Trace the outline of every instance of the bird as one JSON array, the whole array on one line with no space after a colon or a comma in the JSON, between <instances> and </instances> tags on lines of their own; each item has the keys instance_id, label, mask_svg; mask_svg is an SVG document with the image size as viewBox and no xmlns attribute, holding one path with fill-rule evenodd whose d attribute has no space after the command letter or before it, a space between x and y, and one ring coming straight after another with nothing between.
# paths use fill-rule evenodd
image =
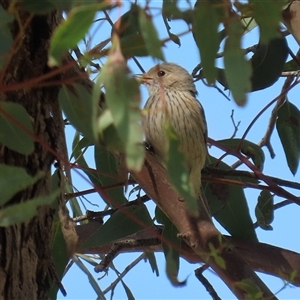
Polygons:
<instances>
[{"instance_id":1,"label":"bird","mask_svg":"<svg viewBox=\"0 0 300 300\"><path fill-rule=\"evenodd\" d=\"M166 129L166 121L170 124L179 141L179 150L184 156L184 162L189 175L189 181L194 190L195 196L200 198L201 192L201 171L204 167L207 154L207 127L205 115L203 107L197 99L197 91L192 77L187 70L175 63L161 63L153 67L147 72L141 75L141 81L147 88L149 93L149 97L144 107L142 122L146 142L152 149L161 164L165 165L168 158L169 141Z\"/></svg>"}]
</instances>

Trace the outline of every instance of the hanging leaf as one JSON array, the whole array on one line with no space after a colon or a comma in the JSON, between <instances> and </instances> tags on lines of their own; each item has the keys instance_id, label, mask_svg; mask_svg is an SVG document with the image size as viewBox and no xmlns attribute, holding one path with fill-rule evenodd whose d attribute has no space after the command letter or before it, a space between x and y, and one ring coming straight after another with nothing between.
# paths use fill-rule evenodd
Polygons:
<instances>
[{"instance_id":1,"label":"hanging leaf","mask_svg":"<svg viewBox=\"0 0 300 300\"><path fill-rule=\"evenodd\" d=\"M53 261L55 265L56 274L60 282L61 282L67 265L69 260L68 248L61 228L62 225L58 217L59 201L54 201L51 206L55 211L53 221L52 234L51 253ZM51 177L51 189L53 192L57 189L60 184L60 180L58 175L60 171L57 169ZM48 293L48 299L56 299L59 288L56 282L53 281L50 289Z\"/></svg>"},{"instance_id":2,"label":"hanging leaf","mask_svg":"<svg viewBox=\"0 0 300 300\"><path fill-rule=\"evenodd\" d=\"M286 60L288 56L289 50L286 39L282 35L282 37L270 39L268 43L262 43L260 42L254 54L250 60L252 67L252 74L251 78L252 90L253 91L264 89L274 84L279 78L283 70Z\"/></svg>"},{"instance_id":3,"label":"hanging leaf","mask_svg":"<svg viewBox=\"0 0 300 300\"><path fill-rule=\"evenodd\" d=\"M34 198L23 203L11 205L7 207L0 210L0 227L8 227L20 223L30 220L33 217L38 214L38 207L44 205L49 205L56 199L60 192L60 190L57 190L51 194L47 196L43 196Z\"/></svg>"},{"instance_id":4,"label":"hanging leaf","mask_svg":"<svg viewBox=\"0 0 300 300\"><path fill-rule=\"evenodd\" d=\"M148 56L149 54L143 34L140 25L140 20L139 13L141 9L138 5L132 3L130 10L123 15L120 20L115 23L111 33L112 38L114 34L117 34L120 40L120 46L124 57L143 56Z\"/></svg>"},{"instance_id":5,"label":"hanging leaf","mask_svg":"<svg viewBox=\"0 0 300 300\"><path fill-rule=\"evenodd\" d=\"M199 50L204 74L209 84L213 84L215 82L217 74L215 66L215 61L217 53L220 43L220 38L218 33L218 29L220 22L220 18L219 13L220 5L222 5L222 1L204 1L198 0L195 5L193 19L193 34L194 38Z\"/></svg>"},{"instance_id":6,"label":"hanging leaf","mask_svg":"<svg viewBox=\"0 0 300 300\"><path fill-rule=\"evenodd\" d=\"M156 259L154 252L145 251L146 258L147 258L151 267L153 273L155 273L158 278L159 274L159 271Z\"/></svg>"},{"instance_id":7,"label":"hanging leaf","mask_svg":"<svg viewBox=\"0 0 300 300\"><path fill-rule=\"evenodd\" d=\"M32 177L28 174L24 168L20 167L11 166L0 164L0 187L1 193L0 202L0 206L3 206L6 202L10 200L12 196L21 191L27 187L34 184L44 176L42 172L34 177Z\"/></svg>"},{"instance_id":8,"label":"hanging leaf","mask_svg":"<svg viewBox=\"0 0 300 300\"><path fill-rule=\"evenodd\" d=\"M234 99L237 104L241 106L245 105L247 97L247 93L251 90L250 76L251 78L251 67L249 61L247 61L244 52L241 48L241 40L244 30L242 25L238 16L233 15L229 21L226 28L228 33L228 36L225 42L224 51L224 61L226 80L231 91Z\"/></svg>"},{"instance_id":9,"label":"hanging leaf","mask_svg":"<svg viewBox=\"0 0 300 300\"><path fill-rule=\"evenodd\" d=\"M71 124L80 132L91 142L93 142L98 139L96 139L96 117L98 106L98 104L94 104L91 93L83 86L78 84L75 84L71 86L63 86L60 91L59 96L59 103Z\"/></svg>"},{"instance_id":10,"label":"hanging leaf","mask_svg":"<svg viewBox=\"0 0 300 300\"><path fill-rule=\"evenodd\" d=\"M101 191L103 187L102 180L102 175L97 172L97 170L91 169L88 165L85 159L83 154L84 154L78 146L80 143L78 140L79 136L77 133L72 144L73 155L76 160L78 165L80 166L82 170L89 178L92 183L96 188L95 192L99 192L100 197L111 207L115 207L118 202L120 205L124 203L124 198L114 199L115 201L112 203L109 201L110 199L103 198ZM74 204L76 209L77 207L77 200ZM71 208L73 204L71 201Z\"/></svg>"},{"instance_id":11,"label":"hanging leaf","mask_svg":"<svg viewBox=\"0 0 300 300\"><path fill-rule=\"evenodd\" d=\"M183 154L179 150L180 143L174 131L169 124L166 127L166 132L169 139L169 148L167 164L167 169L169 178L172 185L176 190L183 198L189 210L196 215L198 215L198 206L194 189L189 179L189 173L185 164L185 158Z\"/></svg>"},{"instance_id":12,"label":"hanging leaf","mask_svg":"<svg viewBox=\"0 0 300 300\"><path fill-rule=\"evenodd\" d=\"M253 11L253 15L260 29L260 38L262 43L268 43L271 39L280 37L279 24L282 19L282 11L287 2L284 0L268 1L254 0L250 0L249 3L251 4Z\"/></svg>"},{"instance_id":13,"label":"hanging leaf","mask_svg":"<svg viewBox=\"0 0 300 300\"><path fill-rule=\"evenodd\" d=\"M119 187L117 186L113 188L106 191L113 203L109 203L114 207L118 207L119 205L126 204L127 200L124 195L123 186L124 182L127 178L127 171L125 174L125 178L121 178L123 174L119 174L120 166L120 161L114 156L105 148L101 146L95 146L95 150L94 153L96 168L98 172L99 180L104 187L110 185L119 184Z\"/></svg>"},{"instance_id":14,"label":"hanging leaf","mask_svg":"<svg viewBox=\"0 0 300 300\"><path fill-rule=\"evenodd\" d=\"M178 281L179 264L179 254L178 250L180 247L181 242L178 236L179 233L177 229L174 225L160 209L156 205L155 214L156 218L158 222L164 225L164 227L162 235L163 239L162 244L166 261L166 273L171 283L175 286L182 286L186 284L186 279L182 282Z\"/></svg>"},{"instance_id":15,"label":"hanging leaf","mask_svg":"<svg viewBox=\"0 0 300 300\"><path fill-rule=\"evenodd\" d=\"M240 239L253 241L257 241L257 239L252 220L250 216L249 210L243 189L241 187L237 186L220 183L208 182L203 182L203 189L205 192L205 196L209 205L210 210L214 218L234 237ZM218 162L218 168L223 169L232 169L228 165L211 156L208 157L207 165L213 165ZM224 176L224 179L229 179L239 181L241 181L241 178L232 176Z\"/></svg>"},{"instance_id":16,"label":"hanging leaf","mask_svg":"<svg viewBox=\"0 0 300 300\"><path fill-rule=\"evenodd\" d=\"M124 282L122 279L121 282L125 291L126 295L127 295L127 299L130 300L135 300L135 296L134 298L133 294L129 288Z\"/></svg>"},{"instance_id":17,"label":"hanging leaf","mask_svg":"<svg viewBox=\"0 0 300 300\"><path fill-rule=\"evenodd\" d=\"M115 36L113 43L113 47L110 52L108 60L103 67L99 78L96 85L100 86L102 82L106 91L106 103L112 117L114 125L118 134L124 143L124 149L126 161L126 164L129 170L140 170L144 160L143 133L141 125L140 94L138 83L135 78L131 75L120 50L119 39ZM102 128L98 128L99 135L101 135Z\"/></svg>"},{"instance_id":18,"label":"hanging leaf","mask_svg":"<svg viewBox=\"0 0 300 300\"><path fill-rule=\"evenodd\" d=\"M98 120L98 128L100 129L98 137L99 137L99 141L101 144L106 146L107 148L115 150L119 152L123 152L125 148L125 145L116 128L114 125L114 122L113 117L110 110L106 109L105 109L101 115Z\"/></svg>"},{"instance_id":19,"label":"hanging leaf","mask_svg":"<svg viewBox=\"0 0 300 300\"><path fill-rule=\"evenodd\" d=\"M270 225L272 222L274 218L274 197L269 191L265 190L262 190L258 198L258 202L255 208L255 213L257 220L258 225L263 229L266 230L271 230L273 229L271 225Z\"/></svg>"},{"instance_id":20,"label":"hanging leaf","mask_svg":"<svg viewBox=\"0 0 300 300\"><path fill-rule=\"evenodd\" d=\"M83 5L74 8L68 13L67 17L55 30L52 36L50 44L49 57L49 61L48 63L51 67L60 65L62 59L66 54L68 50L73 49L86 34L93 23L96 12L102 10L109 8L109 4L105 1L97 4Z\"/></svg>"},{"instance_id":21,"label":"hanging leaf","mask_svg":"<svg viewBox=\"0 0 300 300\"><path fill-rule=\"evenodd\" d=\"M115 241L122 238L153 225L153 222L145 205L142 203L138 205L132 205L116 212L110 217L106 223L105 223L86 240L81 247L84 249L92 247L98 247Z\"/></svg>"},{"instance_id":22,"label":"hanging leaf","mask_svg":"<svg viewBox=\"0 0 300 300\"><path fill-rule=\"evenodd\" d=\"M11 102L0 102L0 143L9 148L19 153L26 155L31 154L34 150L34 141L33 137L34 133L31 119L24 107L19 104Z\"/></svg>"},{"instance_id":23,"label":"hanging leaf","mask_svg":"<svg viewBox=\"0 0 300 300\"><path fill-rule=\"evenodd\" d=\"M161 51L162 43L158 38L158 34L153 24L153 22L150 15L146 13L143 9L139 9L139 22L141 30L142 35L144 39L146 47L150 55L154 58L161 59L159 60L164 60L164 56L162 50Z\"/></svg>"},{"instance_id":24,"label":"hanging leaf","mask_svg":"<svg viewBox=\"0 0 300 300\"><path fill-rule=\"evenodd\" d=\"M170 30L171 28L168 23L167 17L163 14L162 16L167 30L170 40L174 41L173 42L179 46L181 46L180 38L176 35L171 32Z\"/></svg>"},{"instance_id":25,"label":"hanging leaf","mask_svg":"<svg viewBox=\"0 0 300 300\"><path fill-rule=\"evenodd\" d=\"M258 169L262 171L264 166L265 156L263 151L258 145L251 142L247 140L243 140L239 139L235 138L237 139L227 139L217 141L233 149L237 149L239 148L242 153L251 158L253 162Z\"/></svg>"},{"instance_id":26,"label":"hanging leaf","mask_svg":"<svg viewBox=\"0 0 300 300\"><path fill-rule=\"evenodd\" d=\"M298 108L287 100L279 109L277 114L278 116L276 123L276 128L282 145L285 153L286 158L289 168L293 175L295 175L298 169L300 154L300 112Z\"/></svg>"}]
</instances>

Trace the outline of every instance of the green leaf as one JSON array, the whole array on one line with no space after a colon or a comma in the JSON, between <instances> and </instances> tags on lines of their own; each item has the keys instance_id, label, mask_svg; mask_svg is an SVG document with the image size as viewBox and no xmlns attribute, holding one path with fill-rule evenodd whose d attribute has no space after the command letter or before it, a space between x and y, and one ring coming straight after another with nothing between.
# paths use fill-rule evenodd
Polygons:
<instances>
[{"instance_id":1,"label":"green leaf","mask_svg":"<svg viewBox=\"0 0 300 300\"><path fill-rule=\"evenodd\" d=\"M241 281L235 282L236 287L244 291L245 291L245 293L246 299L257 300L263 299L264 298L263 293L260 289L252 280L247 278L248 279L244 279Z\"/></svg>"},{"instance_id":2,"label":"green leaf","mask_svg":"<svg viewBox=\"0 0 300 300\"><path fill-rule=\"evenodd\" d=\"M263 43L268 43L272 38L276 38L280 37L279 23L282 19L282 12L284 5L286 5L287 1L283 0L268 1L256 0L251 0L248 2L252 5L253 11L253 15L260 29L260 38Z\"/></svg>"},{"instance_id":3,"label":"green leaf","mask_svg":"<svg viewBox=\"0 0 300 300\"><path fill-rule=\"evenodd\" d=\"M115 241L118 239L128 236L153 225L153 222L145 205L143 203L138 205L132 205L116 212L92 235L83 243L82 248L86 248L95 247L107 244Z\"/></svg>"},{"instance_id":4,"label":"green leaf","mask_svg":"<svg viewBox=\"0 0 300 300\"><path fill-rule=\"evenodd\" d=\"M215 248L213 244L209 243L210 255L216 262L221 268L226 269L226 263L224 259L222 257L219 249Z\"/></svg>"},{"instance_id":5,"label":"green leaf","mask_svg":"<svg viewBox=\"0 0 300 300\"><path fill-rule=\"evenodd\" d=\"M159 274L159 271L157 263L154 252L145 251L145 254L148 260L151 267L153 273L155 273L158 278Z\"/></svg>"},{"instance_id":6,"label":"green leaf","mask_svg":"<svg viewBox=\"0 0 300 300\"><path fill-rule=\"evenodd\" d=\"M95 146L95 149L94 153L96 168L98 172L98 177L102 187L115 184L120 183L120 185L120 186L106 191L112 201L109 205L113 207L117 207L127 202L127 199L124 197L123 186L120 182L120 177L118 173L119 163L116 157L103 147L101 146ZM125 180L127 177L125 175Z\"/></svg>"},{"instance_id":7,"label":"green leaf","mask_svg":"<svg viewBox=\"0 0 300 300\"><path fill-rule=\"evenodd\" d=\"M243 189L238 186L210 182L203 182L203 188L211 212L214 218L234 237L240 239L253 241L257 241L257 239L252 220L250 216L249 210ZM216 158L209 156L209 159L207 163L213 165L218 161L218 167L222 169L230 169L230 166L222 162L219 162ZM238 177L226 176L225 179L229 179L238 181L242 180Z\"/></svg>"},{"instance_id":8,"label":"green leaf","mask_svg":"<svg viewBox=\"0 0 300 300\"><path fill-rule=\"evenodd\" d=\"M176 35L171 32L170 30L171 28L168 23L167 17L163 14L162 16L167 30L170 40L174 41L173 42L179 46L181 46L180 38Z\"/></svg>"},{"instance_id":9,"label":"green leaf","mask_svg":"<svg viewBox=\"0 0 300 300\"><path fill-rule=\"evenodd\" d=\"M141 100L140 92L138 83L132 75L130 74L119 48L118 40L116 38L113 42L114 49L111 50L108 60L102 69L97 84L99 86L103 83L106 90L106 103L109 110L110 110L114 125L120 137L124 143L125 149L124 148L126 163L129 170L140 170L142 166L144 159L143 132L140 124L141 120L140 100ZM101 133L101 128L98 129Z\"/></svg>"},{"instance_id":10,"label":"green leaf","mask_svg":"<svg viewBox=\"0 0 300 300\"><path fill-rule=\"evenodd\" d=\"M167 169L169 178L172 185L176 190L183 198L186 204L188 209L196 215L198 214L198 206L196 198L195 191L189 179L189 173L185 164L185 158L183 154L179 150L180 142L177 137L173 129L170 125L166 128L166 132L169 139L169 148L167 164Z\"/></svg>"},{"instance_id":11,"label":"green leaf","mask_svg":"<svg viewBox=\"0 0 300 300\"><path fill-rule=\"evenodd\" d=\"M131 291L127 285L125 284L123 280L121 280L121 282L123 286L126 293L127 297L128 300L135 300L135 299Z\"/></svg>"},{"instance_id":12,"label":"green leaf","mask_svg":"<svg viewBox=\"0 0 300 300\"><path fill-rule=\"evenodd\" d=\"M114 122L113 117L110 110L106 109L105 109L101 115L98 120L98 135L100 143L106 146L107 148L122 152L124 151L125 147L124 143L119 134L115 126L114 127Z\"/></svg>"},{"instance_id":13,"label":"green leaf","mask_svg":"<svg viewBox=\"0 0 300 300\"><path fill-rule=\"evenodd\" d=\"M151 16L146 13L143 9L139 9L139 22L141 30L142 35L144 39L146 47L147 48L150 55L154 58L160 59L161 60L165 60L164 57L162 50L161 51L162 43L158 38L158 34L151 19Z\"/></svg>"},{"instance_id":14,"label":"green leaf","mask_svg":"<svg viewBox=\"0 0 300 300\"><path fill-rule=\"evenodd\" d=\"M44 176L42 172L34 177L32 177L28 174L24 168L0 164L0 187L1 193L0 202L0 206L2 206L8 201L17 193L25 188L34 184Z\"/></svg>"},{"instance_id":15,"label":"green leaf","mask_svg":"<svg viewBox=\"0 0 300 300\"><path fill-rule=\"evenodd\" d=\"M116 22L112 31L111 35L116 34L119 36L122 53L125 57L142 56L148 56L149 54L140 25L140 20L139 13L141 9L138 5L132 3L130 10L123 15L120 22Z\"/></svg>"},{"instance_id":16,"label":"green leaf","mask_svg":"<svg viewBox=\"0 0 300 300\"><path fill-rule=\"evenodd\" d=\"M164 229L162 235L163 239L162 240L162 244L166 261L166 272L167 276L171 283L175 286L182 286L186 284L186 279L182 282L178 281L179 263L179 254L178 250L180 247L181 242L178 236L179 233L177 229L174 225L162 211L156 205L155 214L156 218L158 222L164 224Z\"/></svg>"},{"instance_id":17,"label":"green leaf","mask_svg":"<svg viewBox=\"0 0 300 300\"><path fill-rule=\"evenodd\" d=\"M194 38L199 50L204 74L209 84L213 84L215 82L217 74L215 66L215 61L217 52L219 48L220 42L220 37L218 33L218 28L220 23L219 10L221 1L217 1L217 3L210 1L204 1L198 0L195 5L194 11L193 22L193 34Z\"/></svg>"},{"instance_id":18,"label":"green leaf","mask_svg":"<svg viewBox=\"0 0 300 300\"><path fill-rule=\"evenodd\" d=\"M254 54L250 60L250 62L252 65L252 75L251 77L252 91L260 90L268 87L274 84L279 78L283 70L289 52L289 48L285 37L280 37L269 40L268 44L260 42Z\"/></svg>"},{"instance_id":19,"label":"green leaf","mask_svg":"<svg viewBox=\"0 0 300 300\"><path fill-rule=\"evenodd\" d=\"M60 91L59 96L59 103L71 124L80 132L91 142L94 142L96 139L96 113L98 108L96 104L93 103L91 93L86 90L83 86L78 84L74 84L73 86L63 86Z\"/></svg>"},{"instance_id":20,"label":"green leaf","mask_svg":"<svg viewBox=\"0 0 300 300\"><path fill-rule=\"evenodd\" d=\"M243 140L239 139L235 138L237 139L227 139L217 141L233 149L240 149L242 153L251 158L256 167L261 171L262 171L264 166L265 156L263 151L258 145L251 142L247 140Z\"/></svg>"},{"instance_id":21,"label":"green leaf","mask_svg":"<svg viewBox=\"0 0 300 300\"><path fill-rule=\"evenodd\" d=\"M14 18L13 17L13 16L3 9L2 5L0 8L0 41L1 39L0 48L0 70L7 61L6 57L7 57L9 50L10 50L13 43L13 39L9 28L9 22L12 22Z\"/></svg>"},{"instance_id":22,"label":"green leaf","mask_svg":"<svg viewBox=\"0 0 300 300\"><path fill-rule=\"evenodd\" d=\"M72 144L72 149L74 157L77 163L88 177L92 183L95 187L102 187L100 176L96 170L90 169L83 155L83 153L80 148L80 147L76 146L81 142L78 142L79 135L77 132L76 134ZM77 205L76 201L74 204L76 205L75 209L76 209ZM102 195L100 191L99 193L102 198ZM112 204L107 203L107 204L112 205ZM71 205L72 207L72 203L71 201ZM102 199L105 200L106 202L106 199Z\"/></svg>"},{"instance_id":23,"label":"green leaf","mask_svg":"<svg viewBox=\"0 0 300 300\"><path fill-rule=\"evenodd\" d=\"M272 222L274 218L274 196L268 191L267 190L263 190L260 194L258 200L258 202L255 208L255 213L257 220L259 226L263 229L268 230L272 230L272 226L270 225Z\"/></svg>"},{"instance_id":24,"label":"green leaf","mask_svg":"<svg viewBox=\"0 0 300 300\"><path fill-rule=\"evenodd\" d=\"M68 14L66 19L57 27L52 36L50 44L49 56L49 60L48 64L53 67L59 65L62 59L67 52L69 50L75 47L81 39L83 39L92 24L94 20L95 15L97 11L105 9L110 6L105 1L98 4L84 5L73 8Z\"/></svg>"},{"instance_id":25,"label":"green leaf","mask_svg":"<svg viewBox=\"0 0 300 300\"><path fill-rule=\"evenodd\" d=\"M43 196L34 198L23 203L11 205L7 207L0 210L0 227L6 227L30 220L33 216L37 215L38 211L37 210L39 206L45 205L49 205L56 199L60 192L60 190L57 190L51 194L47 196Z\"/></svg>"},{"instance_id":26,"label":"green leaf","mask_svg":"<svg viewBox=\"0 0 300 300\"><path fill-rule=\"evenodd\" d=\"M34 142L33 137L34 135L32 123L31 119L24 107L18 104L11 102L1 102L0 105L0 143L9 148L19 153L26 155L31 154L34 150Z\"/></svg>"},{"instance_id":27,"label":"green leaf","mask_svg":"<svg viewBox=\"0 0 300 300\"><path fill-rule=\"evenodd\" d=\"M56 274L60 282L63 279L64 272L69 260L69 256L66 243L61 227L61 223L58 216L59 201L53 201L52 207L55 211L52 230L53 234L51 246L51 253L53 261L55 266ZM51 177L51 182L52 186L51 190L54 192L60 185L60 180L58 175L60 171L57 169ZM52 285L48 293L48 299L56 299L59 288L56 282L52 282Z\"/></svg>"},{"instance_id":28,"label":"green leaf","mask_svg":"<svg viewBox=\"0 0 300 300\"><path fill-rule=\"evenodd\" d=\"M232 93L232 95L236 103L241 106L245 105L247 97L246 95L251 89L251 84L250 80L251 74L251 67L249 61L246 60L244 52L240 46L241 42L241 38L244 32L243 27L240 21L239 17L235 16L230 19L226 28L228 32L228 36L225 42L224 51L224 61L226 80Z\"/></svg>"},{"instance_id":29,"label":"green leaf","mask_svg":"<svg viewBox=\"0 0 300 300\"><path fill-rule=\"evenodd\" d=\"M295 175L298 169L300 154L300 112L298 108L287 100L279 109L277 114L278 116L276 123L276 128L282 145L285 153L286 158L289 168L293 175Z\"/></svg>"}]
</instances>

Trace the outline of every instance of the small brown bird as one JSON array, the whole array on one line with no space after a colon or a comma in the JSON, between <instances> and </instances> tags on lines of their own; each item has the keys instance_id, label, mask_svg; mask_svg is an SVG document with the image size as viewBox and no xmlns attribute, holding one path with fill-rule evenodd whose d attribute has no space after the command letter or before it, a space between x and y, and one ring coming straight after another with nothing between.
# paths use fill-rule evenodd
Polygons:
<instances>
[{"instance_id":1,"label":"small brown bird","mask_svg":"<svg viewBox=\"0 0 300 300\"><path fill-rule=\"evenodd\" d=\"M163 63L155 66L146 73L142 75L142 81L149 90L149 97L144 108L143 126L147 144L152 146L155 154L162 163L166 162L169 144L165 128L166 120L170 123L176 134L179 140L180 146L179 150L184 154L186 166L190 176L190 181L195 191L197 197L201 195L201 171L205 163L207 151L206 143L207 137L207 129L204 111L200 103L196 98L197 92L192 77L185 69L174 63Z\"/></svg>"}]
</instances>

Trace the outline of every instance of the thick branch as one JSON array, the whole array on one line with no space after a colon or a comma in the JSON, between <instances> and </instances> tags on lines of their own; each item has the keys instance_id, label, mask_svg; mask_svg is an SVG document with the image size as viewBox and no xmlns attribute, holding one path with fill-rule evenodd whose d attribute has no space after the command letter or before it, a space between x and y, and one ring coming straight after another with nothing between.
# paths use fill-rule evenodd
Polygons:
<instances>
[{"instance_id":1,"label":"thick branch","mask_svg":"<svg viewBox=\"0 0 300 300\"><path fill-rule=\"evenodd\" d=\"M199 216L196 217L188 212L184 202L179 200L182 198L176 193L168 183L167 178L166 170L158 164L154 156L147 152L145 163L140 173L133 172L132 174L135 179L147 193L165 213L177 228L185 242L192 248L194 252L206 262L221 278L239 299L243 299L247 297L245 291L238 287L237 283L247 279L252 281L263 293L264 297L272 299L277 299L267 287L241 257L236 250L224 237L222 237L212 222L211 218L203 207L199 209ZM212 253L213 248L224 263L225 267L214 259Z\"/></svg>"},{"instance_id":2,"label":"thick branch","mask_svg":"<svg viewBox=\"0 0 300 300\"><path fill-rule=\"evenodd\" d=\"M228 241L233 244L238 252L247 263L251 267L257 271L281 278L283 277L294 285L300 286L300 254L292 251L263 243L243 241L237 240L229 236L224 236ZM75 227L79 238L76 253L88 254L86 253L97 254L106 254L111 250L112 244L108 244L92 248L81 248L84 242L98 230L101 223L95 221ZM158 226L150 230L148 228L117 241L120 242L125 241L129 239L142 240L142 239L149 240L157 238L162 231ZM195 253L186 243L182 243L179 250L181 256L191 263L204 263L203 259L197 255ZM150 251L158 252L163 251L160 241L155 245L149 246L141 245L138 247L125 247L120 250L118 254L131 252ZM291 274L296 272L295 278L291 278Z\"/></svg>"}]
</instances>

